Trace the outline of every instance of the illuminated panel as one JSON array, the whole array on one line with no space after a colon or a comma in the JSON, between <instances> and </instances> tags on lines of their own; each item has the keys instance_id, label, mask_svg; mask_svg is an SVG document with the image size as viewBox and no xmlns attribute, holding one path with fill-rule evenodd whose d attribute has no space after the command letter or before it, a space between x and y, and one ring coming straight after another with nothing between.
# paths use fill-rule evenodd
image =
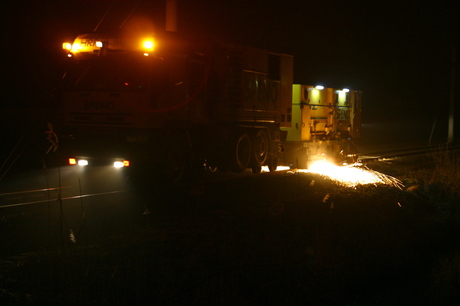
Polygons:
<instances>
[{"instance_id":1,"label":"illuminated panel","mask_svg":"<svg viewBox=\"0 0 460 306\"><path fill-rule=\"evenodd\" d=\"M337 90L338 98L338 104L341 105L345 105L345 104L347 97L347 93L345 91L341 90L339 90L338 92Z\"/></svg>"},{"instance_id":2,"label":"illuminated panel","mask_svg":"<svg viewBox=\"0 0 460 306\"><path fill-rule=\"evenodd\" d=\"M74 158L69 158L68 161L69 165L76 165L77 164L77 160Z\"/></svg>"},{"instance_id":3,"label":"illuminated panel","mask_svg":"<svg viewBox=\"0 0 460 306\"><path fill-rule=\"evenodd\" d=\"M312 90L311 88L310 99L311 103L318 104L319 104L320 100L320 90L319 90L315 88L313 88Z\"/></svg>"}]
</instances>

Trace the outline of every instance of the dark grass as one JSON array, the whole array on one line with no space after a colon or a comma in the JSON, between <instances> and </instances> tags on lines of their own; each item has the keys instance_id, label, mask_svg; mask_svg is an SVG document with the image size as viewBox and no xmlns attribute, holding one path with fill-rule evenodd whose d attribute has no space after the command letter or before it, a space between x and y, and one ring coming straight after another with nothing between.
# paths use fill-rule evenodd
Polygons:
<instances>
[{"instance_id":1,"label":"dark grass","mask_svg":"<svg viewBox=\"0 0 460 306\"><path fill-rule=\"evenodd\" d=\"M456 305L460 303L459 284L460 268L459 227L457 215L448 213L444 206L456 206L444 199L441 206L429 194L423 186L424 179L419 170L427 168L430 158L422 162L411 158L368 164L370 168L401 178L406 187L419 186L408 191L386 186L363 186L353 189L338 186L316 175L308 174L272 174L229 176L189 188L165 187L143 191L140 200L148 204L150 215L139 214L121 228L111 230L96 239L81 239L83 232L73 244L66 233L64 239L55 244L32 248L25 252L6 257L1 263L0 282L0 305L288 305Z\"/></svg>"}]
</instances>

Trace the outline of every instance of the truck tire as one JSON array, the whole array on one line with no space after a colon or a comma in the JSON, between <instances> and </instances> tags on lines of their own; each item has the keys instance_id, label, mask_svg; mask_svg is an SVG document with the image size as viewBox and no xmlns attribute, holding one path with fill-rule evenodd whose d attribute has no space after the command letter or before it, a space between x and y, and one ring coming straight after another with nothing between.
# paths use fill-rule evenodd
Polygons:
<instances>
[{"instance_id":1,"label":"truck tire","mask_svg":"<svg viewBox=\"0 0 460 306\"><path fill-rule=\"evenodd\" d=\"M239 173L243 172L249 165L251 158L252 153L251 146L251 142L250 138L247 133L244 132L237 135L234 140L232 146L231 151L233 156L231 156L232 164L230 169L232 172Z\"/></svg>"},{"instance_id":2,"label":"truck tire","mask_svg":"<svg viewBox=\"0 0 460 306\"><path fill-rule=\"evenodd\" d=\"M265 129L259 129L254 135L252 139L252 148L254 161L254 165L264 165L268 156L269 152L269 137Z\"/></svg>"},{"instance_id":3,"label":"truck tire","mask_svg":"<svg viewBox=\"0 0 460 306\"><path fill-rule=\"evenodd\" d=\"M276 154L270 153L267 159L267 165L268 167L270 172L272 172L276 171L278 164L278 156Z\"/></svg>"}]
</instances>

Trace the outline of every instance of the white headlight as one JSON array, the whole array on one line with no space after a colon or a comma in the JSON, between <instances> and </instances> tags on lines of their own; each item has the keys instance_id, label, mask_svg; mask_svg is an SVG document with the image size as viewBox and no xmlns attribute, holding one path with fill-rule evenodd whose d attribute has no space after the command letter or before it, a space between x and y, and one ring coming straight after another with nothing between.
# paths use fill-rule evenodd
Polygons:
<instances>
[{"instance_id":1,"label":"white headlight","mask_svg":"<svg viewBox=\"0 0 460 306\"><path fill-rule=\"evenodd\" d=\"M83 159L82 160L78 160L78 165L80 166L84 166L88 165L88 161Z\"/></svg>"},{"instance_id":2,"label":"white headlight","mask_svg":"<svg viewBox=\"0 0 460 306\"><path fill-rule=\"evenodd\" d=\"M113 163L114 167L119 168L124 167L124 163L120 161L117 161Z\"/></svg>"}]
</instances>

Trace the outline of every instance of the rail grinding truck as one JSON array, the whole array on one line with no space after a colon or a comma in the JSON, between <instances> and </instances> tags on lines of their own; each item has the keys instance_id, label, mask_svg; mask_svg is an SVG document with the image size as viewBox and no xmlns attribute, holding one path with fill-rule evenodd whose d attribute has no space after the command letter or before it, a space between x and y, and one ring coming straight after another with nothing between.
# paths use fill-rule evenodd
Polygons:
<instances>
[{"instance_id":1,"label":"rail grinding truck","mask_svg":"<svg viewBox=\"0 0 460 306\"><path fill-rule=\"evenodd\" d=\"M205 169L239 172L249 169L258 174L265 165L272 171L276 170L279 160L298 168L305 168L310 160L327 157L336 161L353 156L356 141L359 137L361 112L361 91L325 88L293 84L293 56L176 32L176 6L173 0L167 2L167 31L161 32L124 30L100 31L79 35L73 42L62 44L67 56L64 62L65 73L58 91L61 108L59 131L61 156L67 156L69 164L78 165L110 164L119 167L131 166L159 170L168 181L179 182L200 174Z\"/></svg>"},{"instance_id":2,"label":"rail grinding truck","mask_svg":"<svg viewBox=\"0 0 460 306\"><path fill-rule=\"evenodd\" d=\"M63 151L70 157L70 163L83 165L109 161L119 166L157 165L169 180L176 182L201 171L205 167L226 171L241 172L248 168L257 173L265 165L272 170L276 169L283 132L280 127L289 127L289 114L292 109L293 56L280 54L205 38L187 36L176 32L137 35L119 32L97 32L79 35L73 42L64 44L67 55L65 63L66 71L60 87L62 106L62 121L60 125L60 140Z\"/></svg>"},{"instance_id":3,"label":"rail grinding truck","mask_svg":"<svg viewBox=\"0 0 460 306\"><path fill-rule=\"evenodd\" d=\"M280 157L283 162L296 168L307 168L309 162L322 159L326 159L335 163L351 163L356 162L357 146L360 138L362 93L360 90L326 88L322 86L315 86L294 84L292 94L292 109L289 109L288 119L290 126L281 128L284 134L282 145L284 149Z\"/></svg>"}]
</instances>

